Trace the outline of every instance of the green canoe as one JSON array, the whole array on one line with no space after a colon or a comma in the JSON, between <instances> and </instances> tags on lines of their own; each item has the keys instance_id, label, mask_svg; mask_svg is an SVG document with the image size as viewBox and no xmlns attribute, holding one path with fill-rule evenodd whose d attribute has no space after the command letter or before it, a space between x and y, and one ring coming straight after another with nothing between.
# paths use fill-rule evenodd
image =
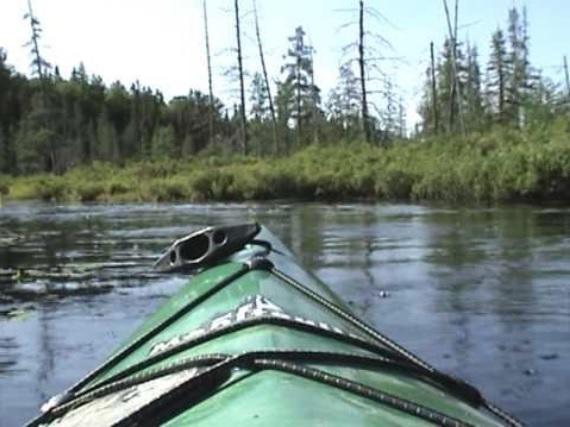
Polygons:
<instances>
[{"instance_id":1,"label":"green canoe","mask_svg":"<svg viewBox=\"0 0 570 427\"><path fill-rule=\"evenodd\" d=\"M102 365L64 393L53 398L42 408L43 414L30 422L30 426L140 425L193 426L316 426L519 426L518 421L489 402L471 385L440 372L360 320L321 282L302 268L284 245L266 229L256 224L207 228L175 242L156 264L157 270L194 274L187 284L140 327L129 340Z\"/></svg>"}]
</instances>

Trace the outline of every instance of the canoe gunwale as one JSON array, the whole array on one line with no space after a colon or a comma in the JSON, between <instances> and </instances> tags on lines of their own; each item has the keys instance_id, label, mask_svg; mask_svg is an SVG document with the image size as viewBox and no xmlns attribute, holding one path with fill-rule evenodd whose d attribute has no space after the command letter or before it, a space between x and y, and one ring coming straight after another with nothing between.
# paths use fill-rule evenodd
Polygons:
<instances>
[{"instance_id":1,"label":"canoe gunwale","mask_svg":"<svg viewBox=\"0 0 570 427\"><path fill-rule=\"evenodd\" d=\"M342 352L316 351L297 349L277 349L269 350L244 352L237 355L220 353L199 355L179 360L156 369L149 368L145 372L143 367L139 367L138 372L132 372L125 378L114 377L83 391L75 396L72 400L54 410L52 414L58 416L87 402L163 376L193 368L211 366L238 357L240 361L239 368L257 368L256 360L307 363L317 363L321 365L338 365L363 369L374 368L380 368L384 371L394 371L408 375L414 376L423 381L430 380L432 385L440 388L445 392L449 392L438 382L434 382L432 378L425 376L425 371L412 364L380 356L368 356L361 354ZM478 405L474 402L466 402L474 406ZM249 361L252 366L247 366Z\"/></svg>"},{"instance_id":2,"label":"canoe gunwale","mask_svg":"<svg viewBox=\"0 0 570 427\"><path fill-rule=\"evenodd\" d=\"M238 252L210 267L222 267L222 271L198 280L200 286L182 306L173 305L163 314L150 321L129 343L57 398L55 404L46 412L29 423L30 427L53 421L86 404L150 381L196 368L189 378L183 378L160 396L121 418L116 425L130 425L138 420L144 423L148 418L159 419L164 408L176 408L181 404L175 400L180 398L191 405L234 385L238 367L242 374L253 375L262 371L276 371L318 382L359 396L439 425L465 427L474 425L455 417L425 405L426 401L395 395L383 385L366 385L346 372L341 375L305 365L310 364L361 369L380 368L382 372L395 372L427 384L463 403L494 416L511 426L523 426L520 422L485 399L475 387L438 370L358 318L317 278L301 268L287 248L266 229L261 227L261 233ZM192 334L174 335L161 333L240 278L253 271L264 271L263 278L270 277L320 308L327 316L316 321L282 311L256 312L249 317L237 318L222 324L210 319L211 328L191 326ZM230 352L214 352L191 356L180 353L233 333L255 327L282 328L299 331L353 347L347 351L332 347L332 351L298 347L287 346L245 351L229 347ZM264 291L250 296L264 298ZM159 334L162 341L152 342ZM250 284L261 279L252 277ZM313 317L304 310L297 312Z\"/></svg>"},{"instance_id":3,"label":"canoe gunwale","mask_svg":"<svg viewBox=\"0 0 570 427\"><path fill-rule=\"evenodd\" d=\"M352 364L367 367L397 367L392 360L345 353L296 351L275 351L251 352L224 357L218 354L210 359L212 365L158 399L146 405L119 422L115 425L130 425L160 412L163 407L167 406L189 392L193 393L192 399L196 404L203 399L198 391L209 396L217 392L216 388L231 378L231 371L236 368L249 370L255 373L266 370L280 371L292 375L319 382L374 401L405 413L443 426L464 427L473 427L473 425L423 405L346 378L328 373L319 369L303 366L289 361L301 358L301 362L317 362ZM195 367L204 365L207 361L202 358L198 360L190 360L134 380L129 379L105 386L101 389L66 403L50 413L50 417L57 418L62 416L67 412L91 401L165 375L183 371ZM405 371L410 367L397 366ZM308 356L314 360L307 360Z\"/></svg>"},{"instance_id":4,"label":"canoe gunwale","mask_svg":"<svg viewBox=\"0 0 570 427\"><path fill-rule=\"evenodd\" d=\"M302 321L291 318L268 316L262 316L251 319L247 319L213 331L151 356L100 382L85 390L87 392L99 387L135 374L179 353L198 345L244 329L259 326L270 326L284 327L311 333L338 341L345 342L361 349L376 354L383 359L390 360L400 364L415 368L419 372L425 372L392 352L369 341L357 335L325 328L306 320ZM73 399L85 392L81 391L73 395Z\"/></svg>"}]
</instances>

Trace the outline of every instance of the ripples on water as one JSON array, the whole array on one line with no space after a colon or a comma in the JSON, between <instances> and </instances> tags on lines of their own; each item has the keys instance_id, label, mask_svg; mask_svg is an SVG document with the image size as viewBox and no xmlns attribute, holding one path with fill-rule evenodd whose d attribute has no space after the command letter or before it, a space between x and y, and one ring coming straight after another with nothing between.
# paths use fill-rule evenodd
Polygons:
<instances>
[{"instance_id":1,"label":"ripples on water","mask_svg":"<svg viewBox=\"0 0 570 427\"><path fill-rule=\"evenodd\" d=\"M256 219L266 224L298 255L302 263L322 278L366 320L446 372L458 375L480 387L484 394L532 425L549 426L570 425L570 369L568 365L570 342L570 210L517 207L485 209L449 209L404 205L322 205L318 204L65 206L38 204L14 204L0 209L0 426L17 426L34 415L42 402L71 384L99 363L149 314L184 282L184 278L156 276L149 268L155 258L172 240L199 226Z\"/></svg>"}]
</instances>

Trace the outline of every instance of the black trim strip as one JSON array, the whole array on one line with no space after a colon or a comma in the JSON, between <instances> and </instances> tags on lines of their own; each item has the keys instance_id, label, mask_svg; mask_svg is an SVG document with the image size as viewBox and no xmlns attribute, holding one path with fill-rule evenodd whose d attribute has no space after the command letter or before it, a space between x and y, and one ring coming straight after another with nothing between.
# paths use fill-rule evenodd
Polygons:
<instances>
[{"instance_id":1,"label":"black trim strip","mask_svg":"<svg viewBox=\"0 0 570 427\"><path fill-rule=\"evenodd\" d=\"M135 385L189 367L215 365L140 410L118 424L131 423L143 414L148 414L170 402L176 397L183 398L186 384L192 383L191 394L199 395L213 391L212 384L219 385L223 378L227 378L230 372L222 372L225 367L243 367L251 369L277 369L335 386L407 412L412 407L417 412L410 414L433 421L438 415L451 422L443 425L464 426L468 425L438 412L358 383L315 369L296 365L276 358L297 360L304 358L316 357L320 363L325 363L328 357L333 364L343 358L345 363L357 361L375 366L381 365L385 368L399 369L418 376L459 395L471 404L484 407L513 426L522 426L516 419L485 400L475 387L440 372L410 352L340 307L270 264L258 267L256 263L247 262L235 272L226 277L162 322L118 352L104 364L90 373L67 391L61 403L51 411L30 422L27 426L35 426L95 398L112 392L117 388ZM226 327L210 332L150 357L95 385L76 394L72 394L104 371L111 368L128 355L200 304L246 273L257 268L262 268L269 271L284 282L374 339L369 341L358 335L337 332L329 328L320 327L318 322L302 321L274 316L263 316L238 322ZM383 356L378 357L322 352L298 351L261 351L245 353L235 356L217 354L200 356L143 373L136 373L177 353L207 341L242 329L261 324L268 324L306 331L348 343ZM197 383L204 385L204 391L196 390ZM426 411L428 418L422 416L421 411Z\"/></svg>"},{"instance_id":2,"label":"black trim strip","mask_svg":"<svg viewBox=\"0 0 570 427\"><path fill-rule=\"evenodd\" d=\"M429 371L434 371L435 369L415 355L379 332L339 306L321 296L317 293L274 266L271 271L274 275L303 294L326 308L334 314L356 327L381 344L386 347L407 359Z\"/></svg>"},{"instance_id":3,"label":"black trim strip","mask_svg":"<svg viewBox=\"0 0 570 427\"><path fill-rule=\"evenodd\" d=\"M415 373L419 378L424 373L416 367L407 363L395 361L384 357L373 357L357 354L320 351L309 351L297 349L295 350L275 350L255 351L240 353L239 357L262 358L276 358L286 360L292 360L305 363L336 364L373 368L380 368L402 371L408 374ZM166 375L195 367L209 366L232 357L232 354L215 353L182 359L162 367L141 373L135 373L125 378L115 378L76 394L72 400L54 409L52 413L59 413L69 405L76 406L92 399L99 398L122 389Z\"/></svg>"},{"instance_id":4,"label":"black trim strip","mask_svg":"<svg viewBox=\"0 0 570 427\"><path fill-rule=\"evenodd\" d=\"M200 395L216 393L216 388L229 378L229 374L234 367L259 371L270 369L284 372L335 387L388 406L408 414L443 426L464 427L472 427L471 425L448 415L408 400L342 377L330 374L318 369L301 366L283 359L307 362L323 362L370 366L391 366L394 362L388 359L370 357L347 353L317 352L293 351L272 351L244 353L236 356L211 355L208 363L213 365L179 386L120 421L115 425L148 425L148 420L159 418L160 409L180 399L188 400L187 393L193 393L193 400L201 400ZM50 420L63 416L67 412L93 400L161 376L204 365L207 357L199 357L186 360L147 374L114 383L79 398L55 409L50 414ZM186 410L192 406L186 406Z\"/></svg>"},{"instance_id":5,"label":"black trim strip","mask_svg":"<svg viewBox=\"0 0 570 427\"><path fill-rule=\"evenodd\" d=\"M416 403L408 400L342 377L330 374L318 369L306 367L283 361L275 360L259 359L254 362L255 367L263 369L271 369L281 371L325 384L374 401L381 404L388 406L412 416L446 427L475 427L471 424L460 420L428 407Z\"/></svg>"},{"instance_id":6,"label":"black trim strip","mask_svg":"<svg viewBox=\"0 0 570 427\"><path fill-rule=\"evenodd\" d=\"M195 338L147 358L142 361L127 368L107 379L95 385L94 388L122 379L134 374L178 353L216 338L251 327L266 325L275 325L312 333L342 341L379 355L383 357L399 360L399 362L407 362L404 358L399 357L392 352L363 339L355 335L337 332L333 330L327 329L290 319L270 316L262 316L251 319L248 319L234 323L226 327L215 330Z\"/></svg>"},{"instance_id":7,"label":"black trim strip","mask_svg":"<svg viewBox=\"0 0 570 427\"><path fill-rule=\"evenodd\" d=\"M452 392L457 393L470 404L483 407L496 416L512 426L518 427L522 427L523 423L510 414L504 411L485 399L476 387L462 380L441 372L392 340L379 332L339 306L324 298L295 279L282 271L273 266L271 272L277 277L311 299L327 308L335 314L357 327L382 344L388 347L415 365L423 368L425 377L436 382Z\"/></svg>"},{"instance_id":8,"label":"black trim strip","mask_svg":"<svg viewBox=\"0 0 570 427\"><path fill-rule=\"evenodd\" d=\"M483 405L485 401L478 389L471 385L463 381L450 376L439 371L415 355L362 321L352 314L322 297L315 292L285 273L274 267L271 271L278 278L303 294L326 308L333 313L362 331L379 343L398 355L401 358L416 366L423 371L425 376L440 384L447 390L456 394L471 404L477 406Z\"/></svg>"},{"instance_id":9,"label":"black trim strip","mask_svg":"<svg viewBox=\"0 0 570 427\"><path fill-rule=\"evenodd\" d=\"M329 374L316 369L303 367L284 361L252 358L248 355L241 355L229 359L214 366L176 388L158 400L151 402L146 406L117 423L117 426L143 425L150 425L147 420L158 418L158 412L164 407L179 399L187 399L186 394L195 392L202 386L205 392L212 394L212 382L220 378L221 372L227 372L236 367L255 370L265 370L269 369L281 371L326 384L391 407L412 416L420 418L443 426L462 427L473 427L472 425L411 401L380 391L362 384ZM191 408L187 405L186 410Z\"/></svg>"},{"instance_id":10,"label":"black trim strip","mask_svg":"<svg viewBox=\"0 0 570 427\"><path fill-rule=\"evenodd\" d=\"M62 398L61 405L73 398L75 392L106 370L111 368L134 351L142 344L159 333L182 317L197 306L227 286L234 281L250 271L249 265L242 264L239 270L225 277L203 294L191 301L155 327L132 342L109 359L104 363L89 373L84 377L61 394ZM31 427L39 425L43 420L45 414L42 414L29 422L25 427Z\"/></svg>"},{"instance_id":11,"label":"black trim strip","mask_svg":"<svg viewBox=\"0 0 570 427\"><path fill-rule=\"evenodd\" d=\"M158 334L184 316L190 311L221 290L235 280L239 278L250 270L246 265L242 265L240 269L228 276L224 278L207 291L191 301L154 328L142 335L115 355L105 363L94 371L89 374L78 383L72 387L72 390L77 390L103 371L111 368L126 356L134 351L141 345Z\"/></svg>"}]
</instances>

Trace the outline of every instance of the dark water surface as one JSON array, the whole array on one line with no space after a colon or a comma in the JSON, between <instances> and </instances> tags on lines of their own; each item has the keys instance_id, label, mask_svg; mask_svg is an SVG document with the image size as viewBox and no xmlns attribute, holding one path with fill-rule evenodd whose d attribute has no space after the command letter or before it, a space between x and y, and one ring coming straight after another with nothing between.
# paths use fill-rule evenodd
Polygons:
<instances>
[{"instance_id":1,"label":"dark water surface","mask_svg":"<svg viewBox=\"0 0 570 427\"><path fill-rule=\"evenodd\" d=\"M96 366L151 312L185 282L181 277L158 277L148 270L153 259L171 240L198 226L256 219L266 224L298 255L302 263L323 279L368 322L444 371L460 376L478 386L485 395L533 426L570 426L570 209L519 207L483 209L463 209L401 205L322 205L318 204L66 206L39 204L17 204L0 207L0 426L17 426L36 414L39 405Z\"/></svg>"}]
</instances>

